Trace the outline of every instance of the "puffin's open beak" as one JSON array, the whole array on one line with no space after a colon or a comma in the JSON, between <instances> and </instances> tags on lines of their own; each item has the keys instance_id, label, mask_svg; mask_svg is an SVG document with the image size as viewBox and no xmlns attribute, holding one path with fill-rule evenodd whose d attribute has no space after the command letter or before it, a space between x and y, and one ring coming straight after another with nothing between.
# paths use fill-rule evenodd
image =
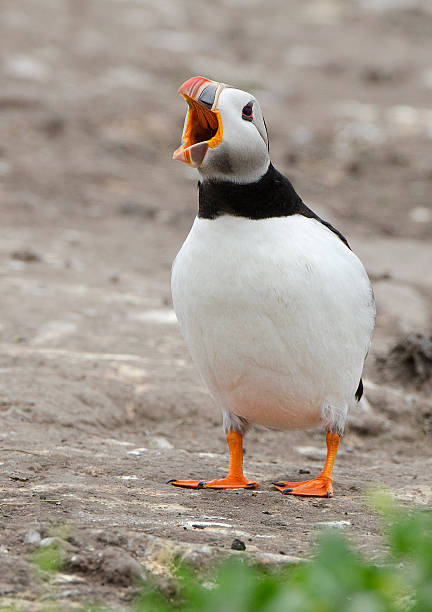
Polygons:
<instances>
[{"instance_id":1,"label":"puffin's open beak","mask_svg":"<svg viewBox=\"0 0 432 612\"><path fill-rule=\"evenodd\" d=\"M217 147L222 142L223 128L220 113L216 108L219 96L224 84L215 82L200 76L191 78L181 85L178 91L186 100L189 107L182 139L182 145L173 153L173 159L185 162L194 167L200 166L203 161L208 149Z\"/></svg>"}]
</instances>

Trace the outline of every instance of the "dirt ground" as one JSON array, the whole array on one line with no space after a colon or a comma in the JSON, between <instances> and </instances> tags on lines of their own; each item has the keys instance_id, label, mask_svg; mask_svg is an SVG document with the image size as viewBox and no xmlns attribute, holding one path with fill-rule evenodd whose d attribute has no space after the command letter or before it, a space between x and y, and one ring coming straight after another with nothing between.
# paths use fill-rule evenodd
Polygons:
<instances>
[{"instance_id":1,"label":"dirt ground","mask_svg":"<svg viewBox=\"0 0 432 612\"><path fill-rule=\"evenodd\" d=\"M310 556L318 530L325 524L344 529L371 558L379 557L382 547L376 515L367 501L371 485L386 486L405 505L432 504L432 402L425 390L388 380L377 366L377 358L408 332L431 333L432 191L432 10L429 0L312 0L307 2L218 0L206 4L195 0L22 0L18 4L0 0L0 279L1 293L0 330L0 608L14 602L31 611L54 599L63 607L95 599L121 607L132 596L136 577L154 574L163 586L168 562L176 553L201 567L221 554L245 555L273 566ZM328 501L281 496L270 484L277 479L302 479L321 470L324 453L323 432L278 432L254 428L247 437L246 474L261 483L258 491L187 491L165 484L170 478L213 478L225 474L227 455L219 416L197 377L178 331L170 300L170 266L193 221L197 200L195 172L170 159L180 137L185 108L175 89L196 73L252 90L261 102L269 130L273 163L290 177L305 201L344 233L365 264L374 284L378 307L377 330L365 374L365 399L350 419L335 468L335 497ZM65 558L65 569L44 587L31 566L32 553L50 543L57 536ZM246 552L231 552L233 538L244 540Z\"/></svg>"}]
</instances>

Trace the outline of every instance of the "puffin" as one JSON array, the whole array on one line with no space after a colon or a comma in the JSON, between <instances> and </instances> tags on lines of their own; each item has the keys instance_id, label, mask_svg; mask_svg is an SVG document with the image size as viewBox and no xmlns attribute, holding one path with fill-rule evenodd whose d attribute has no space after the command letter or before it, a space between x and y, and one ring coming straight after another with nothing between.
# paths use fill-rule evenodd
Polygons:
<instances>
[{"instance_id":1,"label":"puffin","mask_svg":"<svg viewBox=\"0 0 432 612\"><path fill-rule=\"evenodd\" d=\"M268 133L260 106L255 96L238 88L196 75L183 83L178 91L188 104L180 146L172 157L195 168L199 174L198 212L191 229L172 266L171 287L173 305L185 344L200 375L222 417L230 455L228 473L224 479L169 480L173 486L197 489L253 489L259 485L243 473L243 439L251 423L282 430L322 428L326 435L327 454L323 470L314 478L302 482L280 481L273 483L280 493L300 496L333 497L333 467L348 412L360 399L363 391L362 374L375 322L375 305L372 287L364 267L340 232L310 209L296 192L290 180L277 170L270 161Z\"/></svg>"}]
</instances>

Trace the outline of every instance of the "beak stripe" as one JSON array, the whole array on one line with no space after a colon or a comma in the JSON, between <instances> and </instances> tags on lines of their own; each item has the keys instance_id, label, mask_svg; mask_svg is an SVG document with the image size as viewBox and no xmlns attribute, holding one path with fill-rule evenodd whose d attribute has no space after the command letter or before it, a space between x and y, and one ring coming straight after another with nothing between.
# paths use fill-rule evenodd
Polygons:
<instances>
[{"instance_id":1,"label":"beak stripe","mask_svg":"<svg viewBox=\"0 0 432 612\"><path fill-rule=\"evenodd\" d=\"M200 76L191 78L181 85L178 91L178 93L182 94L191 98L197 101L200 95L206 86L213 83L212 81Z\"/></svg>"}]
</instances>

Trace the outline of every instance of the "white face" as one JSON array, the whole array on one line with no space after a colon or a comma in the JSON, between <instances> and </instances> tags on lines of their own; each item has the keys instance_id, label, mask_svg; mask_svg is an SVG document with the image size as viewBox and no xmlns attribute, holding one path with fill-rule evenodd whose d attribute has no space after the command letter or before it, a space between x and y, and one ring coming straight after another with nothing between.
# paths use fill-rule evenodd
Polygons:
<instances>
[{"instance_id":1,"label":"white face","mask_svg":"<svg viewBox=\"0 0 432 612\"><path fill-rule=\"evenodd\" d=\"M223 134L221 143L214 148L209 148L201 164L198 169L203 179L210 179L229 180L235 182L251 182L256 181L266 173L270 162L267 131L259 104L251 94L231 87L225 87L220 93L216 107L220 114L222 122ZM242 110L250 111L244 107L251 108L252 115L245 115Z\"/></svg>"}]
</instances>

